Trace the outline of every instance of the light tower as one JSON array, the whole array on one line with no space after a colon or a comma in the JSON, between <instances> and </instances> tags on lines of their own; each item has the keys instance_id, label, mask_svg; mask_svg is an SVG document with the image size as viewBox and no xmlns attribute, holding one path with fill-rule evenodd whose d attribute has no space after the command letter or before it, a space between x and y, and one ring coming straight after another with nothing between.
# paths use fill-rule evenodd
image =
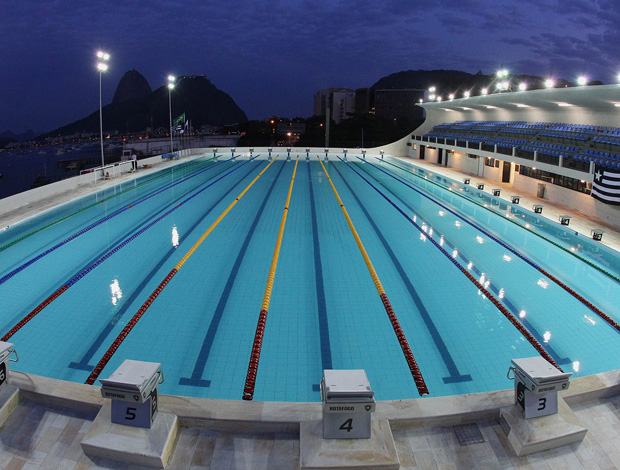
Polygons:
<instances>
[{"instance_id":1,"label":"light tower","mask_svg":"<svg viewBox=\"0 0 620 470\"><path fill-rule=\"evenodd\" d=\"M169 126L170 132L170 152L172 155L173 151L173 147L172 128L172 124L171 101L171 92L173 88L174 90L175 85L176 77L172 75L169 75L168 78L169 100L169 120L170 128Z\"/></svg>"},{"instance_id":2,"label":"light tower","mask_svg":"<svg viewBox=\"0 0 620 470\"><path fill-rule=\"evenodd\" d=\"M100 113L100 130L101 152L102 172L105 165L104 154L103 136L102 123L102 73L108 70L108 66L107 62L111 56L107 53L100 50L96 52L97 60L97 70L99 71L100 79L99 83Z\"/></svg>"}]
</instances>

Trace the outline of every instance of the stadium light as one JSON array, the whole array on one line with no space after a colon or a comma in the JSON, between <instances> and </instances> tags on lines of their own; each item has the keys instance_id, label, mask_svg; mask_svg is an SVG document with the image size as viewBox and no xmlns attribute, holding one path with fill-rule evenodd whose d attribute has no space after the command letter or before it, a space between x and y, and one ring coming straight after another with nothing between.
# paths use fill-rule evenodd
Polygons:
<instances>
[{"instance_id":1,"label":"stadium light","mask_svg":"<svg viewBox=\"0 0 620 470\"><path fill-rule=\"evenodd\" d=\"M553 79L548 79L546 80L545 81L545 87L548 88L553 88L555 83Z\"/></svg>"},{"instance_id":2,"label":"stadium light","mask_svg":"<svg viewBox=\"0 0 620 470\"><path fill-rule=\"evenodd\" d=\"M481 91L482 95L486 95L488 94L488 90L487 88L483 88Z\"/></svg>"},{"instance_id":3,"label":"stadium light","mask_svg":"<svg viewBox=\"0 0 620 470\"><path fill-rule=\"evenodd\" d=\"M454 98L454 94L452 93L453 94L449 94L449 100L451 100L451 102Z\"/></svg>"},{"instance_id":4,"label":"stadium light","mask_svg":"<svg viewBox=\"0 0 620 470\"><path fill-rule=\"evenodd\" d=\"M527 83L525 82L521 82L519 85L519 89L520 91L524 91L527 90Z\"/></svg>"},{"instance_id":5,"label":"stadium light","mask_svg":"<svg viewBox=\"0 0 620 470\"><path fill-rule=\"evenodd\" d=\"M441 102L442 101L442 97L440 96L437 97L437 102Z\"/></svg>"},{"instance_id":6,"label":"stadium light","mask_svg":"<svg viewBox=\"0 0 620 470\"><path fill-rule=\"evenodd\" d=\"M579 76L577 79L577 83L579 86L583 86L587 85L587 77L583 76Z\"/></svg>"},{"instance_id":7,"label":"stadium light","mask_svg":"<svg viewBox=\"0 0 620 470\"><path fill-rule=\"evenodd\" d=\"M170 137L170 152L172 155L173 151L173 147L172 128L172 124L171 101L171 92L173 88L174 90L175 85L176 77L172 75L169 75L168 78L169 100L169 117L170 131L169 129Z\"/></svg>"},{"instance_id":8,"label":"stadium light","mask_svg":"<svg viewBox=\"0 0 620 470\"><path fill-rule=\"evenodd\" d=\"M429 88L429 92L434 93L436 91L436 87L435 86L432 86Z\"/></svg>"},{"instance_id":9,"label":"stadium light","mask_svg":"<svg viewBox=\"0 0 620 470\"><path fill-rule=\"evenodd\" d=\"M105 166L104 153L103 139L102 122L102 73L108 70L108 66L107 62L110 58L110 54L100 50L96 54L97 60L97 69L99 72L99 79L100 111L100 134L101 150L102 172L104 172L103 167Z\"/></svg>"},{"instance_id":10,"label":"stadium light","mask_svg":"<svg viewBox=\"0 0 620 470\"><path fill-rule=\"evenodd\" d=\"M471 97L470 96L470 91L465 91L464 93L464 97L467 98Z\"/></svg>"},{"instance_id":11,"label":"stadium light","mask_svg":"<svg viewBox=\"0 0 620 470\"><path fill-rule=\"evenodd\" d=\"M497 71L497 77L500 78L507 77L509 73L508 70L504 69Z\"/></svg>"}]
</instances>

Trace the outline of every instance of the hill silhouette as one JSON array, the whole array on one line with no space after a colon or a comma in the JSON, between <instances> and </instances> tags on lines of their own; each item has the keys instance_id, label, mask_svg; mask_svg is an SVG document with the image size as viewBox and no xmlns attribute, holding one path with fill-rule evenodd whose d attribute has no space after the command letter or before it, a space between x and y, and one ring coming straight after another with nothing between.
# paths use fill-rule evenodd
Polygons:
<instances>
[{"instance_id":1,"label":"hill silhouette","mask_svg":"<svg viewBox=\"0 0 620 470\"><path fill-rule=\"evenodd\" d=\"M462 92L471 90L473 94L479 94L482 88L488 88L489 92L495 91L494 87L498 80L495 74L486 75L481 72L474 74L453 70L411 70L393 73L378 80L371 88L376 89L399 89L403 88L428 89L432 86L436 87L439 94L443 94L444 98L452 92L459 96ZM529 89L540 89L545 87L545 78L531 75L510 75L509 80L514 88L518 83L523 81L527 83ZM574 84L562 79L557 79L555 87L573 86ZM599 84L593 82L589 84Z\"/></svg>"},{"instance_id":2,"label":"hill silhouette","mask_svg":"<svg viewBox=\"0 0 620 470\"><path fill-rule=\"evenodd\" d=\"M203 125L228 125L247 121L247 116L228 94L216 88L205 76L183 76L178 78L176 85L172 92L172 118L185 113L186 119L191 120L193 128L199 128ZM123 134L143 131L148 127L153 129L169 127L169 101L167 84L143 96L128 100L117 100L103 107L103 132L118 131ZM99 109L88 116L59 128L40 137L68 135L84 132L99 134ZM127 88L133 87L139 78L133 74ZM121 97L125 94L120 83L116 93L121 88Z\"/></svg>"},{"instance_id":3,"label":"hill silhouette","mask_svg":"<svg viewBox=\"0 0 620 470\"><path fill-rule=\"evenodd\" d=\"M125 73L119 82L115 93L112 102L115 103L126 101L132 101L144 98L150 94L152 90L145 77L141 75L137 70L131 69Z\"/></svg>"}]
</instances>

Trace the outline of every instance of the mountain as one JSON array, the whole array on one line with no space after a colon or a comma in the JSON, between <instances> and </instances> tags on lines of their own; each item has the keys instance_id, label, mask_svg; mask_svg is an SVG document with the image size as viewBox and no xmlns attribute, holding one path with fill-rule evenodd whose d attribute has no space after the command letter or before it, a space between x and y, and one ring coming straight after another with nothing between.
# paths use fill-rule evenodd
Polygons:
<instances>
[{"instance_id":1,"label":"mountain","mask_svg":"<svg viewBox=\"0 0 620 470\"><path fill-rule=\"evenodd\" d=\"M4 139L12 141L23 142L29 141L34 139L37 135L34 131L30 130L20 134L15 134L9 130L0 134L0 139Z\"/></svg>"},{"instance_id":2,"label":"mountain","mask_svg":"<svg viewBox=\"0 0 620 470\"><path fill-rule=\"evenodd\" d=\"M113 98L112 103L116 103L126 101L130 101L142 99L152 93L152 90L145 77L141 75L137 70L131 69L124 74L119 83Z\"/></svg>"},{"instance_id":3,"label":"mountain","mask_svg":"<svg viewBox=\"0 0 620 470\"><path fill-rule=\"evenodd\" d=\"M485 75L480 72L476 74L453 70L418 70L414 71L403 71L391 74L378 80L371 88L376 89L398 89L403 88L428 89L434 85L440 93L457 93L469 90L478 90L489 87L489 92L496 91L490 88L494 81L498 80L495 75ZM528 84L528 89L535 89L544 88L545 78L531 75L512 75L508 78L514 86L519 82L524 81ZM563 79L557 79L555 87L571 86L575 85ZM592 82L591 84L600 84Z\"/></svg>"},{"instance_id":4,"label":"mountain","mask_svg":"<svg viewBox=\"0 0 620 470\"><path fill-rule=\"evenodd\" d=\"M247 116L228 94L216 88L205 76L183 76L178 78L175 88L171 91L172 119L185 113L186 119L191 121L194 128L199 128L203 125L225 125L246 122ZM167 84L145 95L128 100L116 100L102 108L104 132L115 130L121 133L142 132L148 127L153 129L169 127L169 92ZM68 135L82 132L99 133L99 109L84 118L59 128L41 137ZM127 88L137 87L140 79L131 71L126 73L121 82L129 74ZM120 96L127 96L123 90L126 85L119 83L117 94L121 88ZM145 91L144 82L140 87Z\"/></svg>"}]
</instances>

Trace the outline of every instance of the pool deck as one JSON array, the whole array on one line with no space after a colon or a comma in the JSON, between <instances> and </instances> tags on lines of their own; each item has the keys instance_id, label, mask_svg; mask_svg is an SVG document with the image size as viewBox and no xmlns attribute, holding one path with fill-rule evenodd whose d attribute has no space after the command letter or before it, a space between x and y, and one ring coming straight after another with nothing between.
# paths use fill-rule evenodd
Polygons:
<instances>
[{"instance_id":1,"label":"pool deck","mask_svg":"<svg viewBox=\"0 0 620 470\"><path fill-rule=\"evenodd\" d=\"M512 406L513 390L445 397L379 402L373 420L389 420L401 469L620 469L620 371L573 379L569 389L560 396L588 431L583 441L521 457L516 456L499 419L499 409ZM179 420L179 431L166 469L300 469L300 424L321 419L321 405L317 403L284 403L213 400L168 396L160 396L160 413L175 414ZM0 415L0 469L141 469L145 467L87 457L81 445L107 401L101 398L98 387L76 384L17 372L10 375L10 389L0 393L0 401L8 401ZM506 200L511 194L520 194L525 209L541 203L545 205L543 216L557 222L559 214L571 214L570 228L590 237L590 229L598 223L584 215L519 192L503 184L472 177L472 182L484 182L486 188L501 188ZM0 226L10 225L27 216L107 185L118 184L118 180L99 182L96 188L89 186L0 216ZM462 446L456 437L454 425L473 422L485 441ZM412 160L415 164L458 181L467 176L448 168ZM619 251L620 234L607 228L601 242ZM168 167L167 163L121 178L126 179ZM6 394L14 390L14 398L11 402Z\"/></svg>"}]
</instances>

